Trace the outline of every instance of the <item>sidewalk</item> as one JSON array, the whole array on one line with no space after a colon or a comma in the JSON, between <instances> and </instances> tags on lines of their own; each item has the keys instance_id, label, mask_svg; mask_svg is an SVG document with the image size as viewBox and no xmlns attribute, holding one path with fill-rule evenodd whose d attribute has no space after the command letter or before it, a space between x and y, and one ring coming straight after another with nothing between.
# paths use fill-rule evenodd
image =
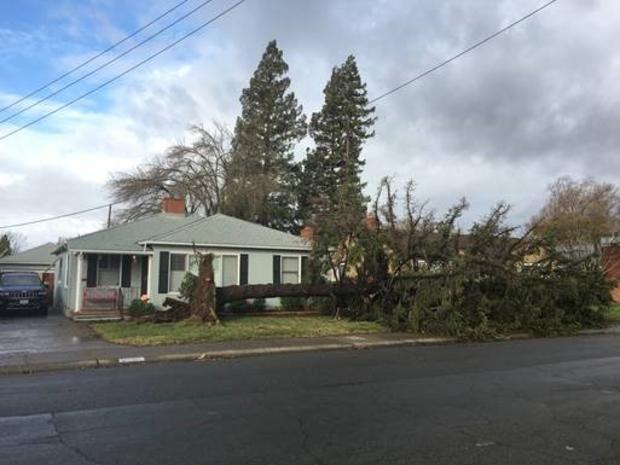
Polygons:
<instances>
[{"instance_id":1,"label":"sidewalk","mask_svg":"<svg viewBox=\"0 0 620 465\"><path fill-rule=\"evenodd\" d=\"M94 368L141 363L180 361L189 361L300 352L357 349L391 346L456 342L449 338L416 338L409 334L386 333L373 334L304 338L264 339L179 345L140 347L117 345L105 343L94 348L86 347L82 350L19 353L5 358L0 358L0 374L25 373L70 369Z\"/></svg>"},{"instance_id":2,"label":"sidewalk","mask_svg":"<svg viewBox=\"0 0 620 465\"><path fill-rule=\"evenodd\" d=\"M265 339L180 345L140 347L116 345L100 341L96 345L68 351L30 352L14 354L10 357L0 357L0 374L29 373L69 369L83 369L160 362L181 361L196 361L214 359L317 351L367 349L381 347L388 347L456 343L456 338L436 337L417 337L410 334L396 333L376 333L371 334L307 338ZM580 331L578 335L620 334L620 325L602 329ZM524 334L516 334L504 339L508 340L525 339L530 337Z\"/></svg>"}]
</instances>

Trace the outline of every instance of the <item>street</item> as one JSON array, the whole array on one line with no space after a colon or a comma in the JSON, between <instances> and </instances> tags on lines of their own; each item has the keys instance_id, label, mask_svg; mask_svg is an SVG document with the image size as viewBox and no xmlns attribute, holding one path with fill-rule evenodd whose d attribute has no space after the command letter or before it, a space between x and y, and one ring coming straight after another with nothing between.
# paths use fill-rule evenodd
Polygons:
<instances>
[{"instance_id":1,"label":"street","mask_svg":"<svg viewBox=\"0 0 620 465\"><path fill-rule=\"evenodd\" d=\"M618 464L620 458L620 337L594 336L489 343L329 352L185 363L160 364L82 371L69 371L28 375L7 375L0 378L0 464L84 465L89 464L338 464Z\"/></svg>"}]
</instances>

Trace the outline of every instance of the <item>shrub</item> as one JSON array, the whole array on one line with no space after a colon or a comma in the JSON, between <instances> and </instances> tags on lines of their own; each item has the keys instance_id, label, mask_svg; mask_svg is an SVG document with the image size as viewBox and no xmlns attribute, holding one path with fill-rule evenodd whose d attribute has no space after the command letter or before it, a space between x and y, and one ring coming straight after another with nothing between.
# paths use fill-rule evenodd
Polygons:
<instances>
[{"instance_id":1,"label":"shrub","mask_svg":"<svg viewBox=\"0 0 620 465\"><path fill-rule=\"evenodd\" d=\"M258 298L254 299L251 305L252 305L252 309L255 311L264 311L266 307L266 300L263 298Z\"/></svg>"},{"instance_id":2,"label":"shrub","mask_svg":"<svg viewBox=\"0 0 620 465\"><path fill-rule=\"evenodd\" d=\"M127 310L128 314L133 318L139 318L147 316L152 314L155 312L155 308L153 304L147 301L143 301L138 299L134 299L130 304Z\"/></svg>"},{"instance_id":3,"label":"shrub","mask_svg":"<svg viewBox=\"0 0 620 465\"><path fill-rule=\"evenodd\" d=\"M306 298L302 297L280 297L280 308L284 310L294 311L297 310L303 310L306 306Z\"/></svg>"},{"instance_id":4,"label":"shrub","mask_svg":"<svg viewBox=\"0 0 620 465\"><path fill-rule=\"evenodd\" d=\"M198 277L193 274L189 272L185 274L184 278L181 283L179 290L179 294L184 300L191 301L195 292L196 288L198 284Z\"/></svg>"}]
</instances>

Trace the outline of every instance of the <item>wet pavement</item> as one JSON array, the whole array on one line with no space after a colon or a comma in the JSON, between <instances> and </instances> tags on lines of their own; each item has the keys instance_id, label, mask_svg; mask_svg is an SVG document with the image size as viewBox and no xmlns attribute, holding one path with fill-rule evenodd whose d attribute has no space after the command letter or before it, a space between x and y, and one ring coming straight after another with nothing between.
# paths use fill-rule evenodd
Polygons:
<instances>
[{"instance_id":1,"label":"wet pavement","mask_svg":"<svg viewBox=\"0 0 620 465\"><path fill-rule=\"evenodd\" d=\"M407 347L352 351L325 352L188 363L143 365L132 367L0 376L0 463L15 465L177 465L225 464L230 465L568 465L618 465L620 461L620 336L598 336L516 341L487 344L459 344L429 347Z\"/></svg>"},{"instance_id":2,"label":"wet pavement","mask_svg":"<svg viewBox=\"0 0 620 465\"><path fill-rule=\"evenodd\" d=\"M61 315L50 315L46 317L10 316L0 318L0 365L19 362L28 358L29 355L38 354L82 352L86 350L104 349L113 346L100 339L87 325L75 322Z\"/></svg>"}]
</instances>

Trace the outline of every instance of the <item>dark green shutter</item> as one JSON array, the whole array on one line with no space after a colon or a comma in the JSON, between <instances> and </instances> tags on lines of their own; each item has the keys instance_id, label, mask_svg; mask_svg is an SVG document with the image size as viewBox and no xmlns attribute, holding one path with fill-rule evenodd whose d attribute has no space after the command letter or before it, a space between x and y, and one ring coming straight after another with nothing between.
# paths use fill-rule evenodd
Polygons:
<instances>
[{"instance_id":1,"label":"dark green shutter","mask_svg":"<svg viewBox=\"0 0 620 465\"><path fill-rule=\"evenodd\" d=\"M273 258L273 284L280 284L281 282L281 256L279 255L274 255Z\"/></svg>"},{"instance_id":2,"label":"dark green shutter","mask_svg":"<svg viewBox=\"0 0 620 465\"><path fill-rule=\"evenodd\" d=\"M240 257L240 285L247 285L248 283L249 265L249 258L248 254L241 254Z\"/></svg>"},{"instance_id":3,"label":"dark green shutter","mask_svg":"<svg viewBox=\"0 0 620 465\"><path fill-rule=\"evenodd\" d=\"M97 281L97 276L98 254L87 254L87 287L91 288L96 287Z\"/></svg>"},{"instance_id":4,"label":"dark green shutter","mask_svg":"<svg viewBox=\"0 0 620 465\"><path fill-rule=\"evenodd\" d=\"M301 277L300 282L303 283L308 283L309 281L309 257L305 256L301 256Z\"/></svg>"},{"instance_id":5,"label":"dark green shutter","mask_svg":"<svg viewBox=\"0 0 620 465\"><path fill-rule=\"evenodd\" d=\"M169 252L165 252L161 251L159 255L159 282L158 291L160 294L164 294L168 293L169 273Z\"/></svg>"},{"instance_id":6,"label":"dark green shutter","mask_svg":"<svg viewBox=\"0 0 620 465\"><path fill-rule=\"evenodd\" d=\"M140 283L141 295L147 294L148 284L148 279L151 279L148 275L148 256L141 256L141 276Z\"/></svg>"},{"instance_id":7,"label":"dark green shutter","mask_svg":"<svg viewBox=\"0 0 620 465\"><path fill-rule=\"evenodd\" d=\"M131 278L132 256L130 255L122 255L121 282L121 287L126 288L131 287Z\"/></svg>"}]
</instances>

